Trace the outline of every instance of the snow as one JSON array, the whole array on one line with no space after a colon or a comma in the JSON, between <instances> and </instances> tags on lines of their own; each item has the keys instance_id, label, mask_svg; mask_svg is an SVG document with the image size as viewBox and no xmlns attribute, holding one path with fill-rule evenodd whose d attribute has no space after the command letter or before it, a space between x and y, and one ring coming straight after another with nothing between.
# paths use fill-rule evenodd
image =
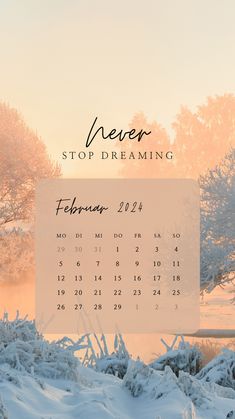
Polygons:
<instances>
[{"instance_id":1,"label":"snow","mask_svg":"<svg viewBox=\"0 0 235 419\"><path fill-rule=\"evenodd\" d=\"M227 349L223 349L222 353L210 362L197 374L197 378L204 381L216 383L224 387L227 387L235 389L235 352L231 350Z\"/></svg>"},{"instance_id":2,"label":"snow","mask_svg":"<svg viewBox=\"0 0 235 419\"><path fill-rule=\"evenodd\" d=\"M154 368L130 357L121 336L117 335L114 342L114 351L110 353L104 336L99 340L95 337L100 353L96 352L89 335L85 335L74 342L66 337L57 342L47 342L36 330L33 322L18 317L11 323L5 315L0 324L0 419L144 419L217 419L234 418L235 411L234 364L234 351L225 351L203 368L199 373L195 375L195 361L199 357L194 347L190 347L183 339L178 348L169 347L165 356L159 358L154 361ZM75 354L85 350L83 361L79 361ZM190 365L187 369L187 359ZM173 372L177 365L177 371ZM170 361L168 366L166 360Z\"/></svg>"},{"instance_id":3,"label":"snow","mask_svg":"<svg viewBox=\"0 0 235 419\"><path fill-rule=\"evenodd\" d=\"M179 371L183 371L188 372L192 375L195 375L199 370L201 363L203 357L199 350L196 346L190 346L189 343L184 341L184 338L179 344L177 349L167 348L167 353L159 357L154 361L150 365L153 369L161 371L165 369L166 366L170 366L171 370L178 376L179 375Z\"/></svg>"},{"instance_id":4,"label":"snow","mask_svg":"<svg viewBox=\"0 0 235 419\"><path fill-rule=\"evenodd\" d=\"M74 356L72 351L68 350L64 350L64 348L55 342L49 342L43 338L37 331L34 322L26 319L21 319L17 316L15 320L9 322L6 313L4 317L0 322L0 364L7 364L16 370L33 374L39 374L46 377L61 378L76 378L76 368L79 361Z\"/></svg>"},{"instance_id":5,"label":"snow","mask_svg":"<svg viewBox=\"0 0 235 419\"><path fill-rule=\"evenodd\" d=\"M229 395L222 393L216 388L205 385L194 377L184 372L180 372L178 379L170 368L166 367L164 372L160 373L147 366L140 362L136 363L132 362L124 379L124 384L129 390L134 397L141 397L144 401L148 400L155 400L156 404L156 408L160 410L162 418L180 418L184 417L207 418L222 418L226 416L225 413L228 413L227 406L231 407L231 409L235 407L235 392L230 392ZM221 397L227 395L229 400ZM224 404L222 400L227 400ZM149 416L149 418L154 418L154 416Z\"/></svg>"},{"instance_id":6,"label":"snow","mask_svg":"<svg viewBox=\"0 0 235 419\"><path fill-rule=\"evenodd\" d=\"M201 287L209 292L218 285L234 280L235 269L234 250L234 239L235 229L234 218L235 196L235 167L234 163L235 153L235 149L232 147L222 160L219 165L214 168L209 170L205 175L200 177L201 199Z\"/></svg>"},{"instance_id":7,"label":"snow","mask_svg":"<svg viewBox=\"0 0 235 419\"><path fill-rule=\"evenodd\" d=\"M230 411L235 410L235 394L232 390L229 398L209 386L184 373L178 379L168 367L163 373L156 371L138 361L130 361L127 377L123 380L113 376L97 372L89 368L79 365L78 370L78 381L44 378L39 380L34 377L18 372L18 384L2 378L0 382L0 391L3 407L0 403L0 417L4 418L2 411L5 411L5 419L37 419L68 419L72 418L87 419L109 419L113 418L120 419L180 419L184 418L213 419L225 418ZM132 393L134 388L142 388L141 392L136 391L134 398ZM8 367L9 376L15 373L12 368Z\"/></svg>"}]
</instances>

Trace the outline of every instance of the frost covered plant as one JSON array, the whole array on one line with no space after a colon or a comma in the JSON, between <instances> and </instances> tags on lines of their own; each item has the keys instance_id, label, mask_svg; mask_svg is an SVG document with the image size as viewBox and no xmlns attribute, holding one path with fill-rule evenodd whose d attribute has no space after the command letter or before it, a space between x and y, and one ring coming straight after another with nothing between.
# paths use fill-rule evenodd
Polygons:
<instances>
[{"instance_id":1,"label":"frost covered plant","mask_svg":"<svg viewBox=\"0 0 235 419\"><path fill-rule=\"evenodd\" d=\"M221 354L215 358L210 362L197 374L197 378L206 382L216 383L220 385L225 387L229 387L235 390L235 352L231 350L227 349L223 349Z\"/></svg>"},{"instance_id":2,"label":"frost covered plant","mask_svg":"<svg viewBox=\"0 0 235 419\"><path fill-rule=\"evenodd\" d=\"M183 372L179 372L179 377L177 383L181 390L186 396L190 398L194 405L198 407L203 407L207 408L213 406L213 394L199 381L187 373Z\"/></svg>"},{"instance_id":3,"label":"frost covered plant","mask_svg":"<svg viewBox=\"0 0 235 419\"><path fill-rule=\"evenodd\" d=\"M197 342L195 342L195 345L202 354L203 354L202 365L203 366L207 364L216 356L220 354L221 353L222 345L222 344L217 341L215 342L210 339L202 339L201 341Z\"/></svg>"},{"instance_id":4,"label":"frost covered plant","mask_svg":"<svg viewBox=\"0 0 235 419\"><path fill-rule=\"evenodd\" d=\"M159 371L163 371L168 365L178 378L180 370L181 371L187 372L192 375L196 375L199 371L201 367L202 358L202 354L196 346L190 346L190 344L182 339L179 343L178 348L173 349L173 345L167 348L167 352L163 355L159 357L150 364L152 368Z\"/></svg>"},{"instance_id":5,"label":"frost covered plant","mask_svg":"<svg viewBox=\"0 0 235 419\"><path fill-rule=\"evenodd\" d=\"M195 416L196 411L195 408L203 408L209 412L213 407L215 394L223 395L227 397L234 398L234 392L230 389L232 393L219 392L224 388L216 385L212 386L196 379L198 378L182 371L179 372L179 376L178 378L168 366L166 366L164 371L156 371L139 361L130 361L129 363L128 369L123 381L123 385L129 390L133 397L148 397L149 399L156 400L162 399L164 404L164 399L170 400L172 396L181 400L186 405L184 410L182 413L182 418L191 419Z\"/></svg>"},{"instance_id":6,"label":"frost covered plant","mask_svg":"<svg viewBox=\"0 0 235 419\"><path fill-rule=\"evenodd\" d=\"M151 393L154 386L159 378L156 372L151 368L140 361L135 361L131 360L128 365L128 369L123 381L123 385L128 388L131 393L133 397L139 397L143 392Z\"/></svg>"},{"instance_id":7,"label":"frost covered plant","mask_svg":"<svg viewBox=\"0 0 235 419\"><path fill-rule=\"evenodd\" d=\"M0 334L1 338L0 347L0 369L3 369L6 364L18 371L33 375L38 375L50 378L64 378L77 380L77 368L79 361L69 349L65 349L55 342L49 342L42 337L38 332L33 321L27 320L27 317L20 319L18 313L15 320L9 321L6 313L0 321Z\"/></svg>"},{"instance_id":8,"label":"frost covered plant","mask_svg":"<svg viewBox=\"0 0 235 419\"><path fill-rule=\"evenodd\" d=\"M123 339L121 334L116 334L114 338L114 345L113 343L114 350L111 352L108 347L106 337L102 334L100 338L95 334L91 335L85 335L87 344L87 348L82 363L86 366L90 367L94 369L98 372L114 375L122 379L125 375L127 370L128 363L130 356L127 350Z\"/></svg>"},{"instance_id":9,"label":"frost covered plant","mask_svg":"<svg viewBox=\"0 0 235 419\"><path fill-rule=\"evenodd\" d=\"M179 390L176 376L169 367L166 367L164 371L160 372L156 371L147 365L140 361L136 361L130 360L128 365L128 369L123 381L123 385L128 388L131 393L133 397L138 397L143 394L147 394L152 399L159 399L164 396L175 390Z\"/></svg>"},{"instance_id":10,"label":"frost covered plant","mask_svg":"<svg viewBox=\"0 0 235 419\"><path fill-rule=\"evenodd\" d=\"M121 334L115 335L114 344L114 350L110 353L104 334L100 339L94 334L92 339L89 333L79 337L76 342L66 336L55 342L49 342L37 331L34 321L27 320L27 315L24 319L20 319L18 313L14 321L8 321L8 315L4 313L4 317L0 321L0 377L9 378L9 381L17 381L17 377L13 377L6 365L24 373L41 376L49 378L60 378L77 380L78 376L78 367L80 364L80 358L84 366L91 367L97 371L123 378L126 372L129 358L130 358Z\"/></svg>"},{"instance_id":11,"label":"frost covered plant","mask_svg":"<svg viewBox=\"0 0 235 419\"><path fill-rule=\"evenodd\" d=\"M110 354L106 349L106 352L96 359L96 370L107 374L111 374L123 379L126 373L130 356L127 350L121 334L116 334L114 340L114 351ZM104 346L107 348L107 345Z\"/></svg>"}]
</instances>

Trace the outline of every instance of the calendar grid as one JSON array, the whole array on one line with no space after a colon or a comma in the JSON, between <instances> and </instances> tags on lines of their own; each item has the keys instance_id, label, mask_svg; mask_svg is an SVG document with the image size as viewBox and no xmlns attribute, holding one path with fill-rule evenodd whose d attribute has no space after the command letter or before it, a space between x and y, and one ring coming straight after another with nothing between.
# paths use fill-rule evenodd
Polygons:
<instances>
[{"instance_id":1,"label":"calendar grid","mask_svg":"<svg viewBox=\"0 0 235 419\"><path fill-rule=\"evenodd\" d=\"M36 318L39 328L44 328L48 333L101 332L112 333L118 330L127 333L182 332L195 332L199 325L199 192L196 182L187 180L88 179L77 180L58 179L42 181L37 188L37 219L36 226L37 260Z\"/></svg>"}]
</instances>

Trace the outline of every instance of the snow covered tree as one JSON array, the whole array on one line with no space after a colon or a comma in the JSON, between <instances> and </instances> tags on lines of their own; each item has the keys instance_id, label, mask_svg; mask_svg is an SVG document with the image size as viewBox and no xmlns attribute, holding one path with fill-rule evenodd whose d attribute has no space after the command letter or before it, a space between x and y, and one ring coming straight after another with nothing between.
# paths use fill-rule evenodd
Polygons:
<instances>
[{"instance_id":1,"label":"snow covered tree","mask_svg":"<svg viewBox=\"0 0 235 419\"><path fill-rule=\"evenodd\" d=\"M27 127L19 113L5 104L0 103L0 256L0 281L7 280L10 278L16 280L18 276L23 274L27 266L27 263L32 261L32 239L25 229L25 223L32 222L33 216L35 183L41 178L48 177L54 177L60 175L60 169L48 156L45 146L39 137ZM20 226L24 228L23 234L19 234L19 229L13 229ZM29 253L27 256L27 248Z\"/></svg>"},{"instance_id":2,"label":"snow covered tree","mask_svg":"<svg viewBox=\"0 0 235 419\"><path fill-rule=\"evenodd\" d=\"M225 94L208 97L205 103L197 107L195 111L191 111L187 106L182 106L172 125L175 133L174 143L175 147L174 151L177 160L176 165L176 170L175 175L187 178L193 178L198 179L199 175L204 175L207 170L216 166L220 160L228 151L230 147L235 145L235 96L232 94Z\"/></svg>"},{"instance_id":3,"label":"snow covered tree","mask_svg":"<svg viewBox=\"0 0 235 419\"><path fill-rule=\"evenodd\" d=\"M213 169L208 171L206 175L200 178L201 196L201 288L210 291L216 286L234 280L235 276L235 255L234 251L235 241L235 151L233 147L226 155L219 165Z\"/></svg>"},{"instance_id":4,"label":"snow covered tree","mask_svg":"<svg viewBox=\"0 0 235 419\"><path fill-rule=\"evenodd\" d=\"M186 106L182 106L171 125L173 130L172 139L169 132L157 122L148 122L146 118L142 113L136 114L130 124L130 128L134 128L138 130L143 129L147 131L151 131L151 134L140 142L131 141L127 143L121 142L116 146L127 152L150 151L158 150L163 151L163 155L168 151L172 151L174 156L173 159L143 160L123 160L120 174L125 177L156 178L191 178L198 179L199 175L204 175L207 170L218 164L220 159L235 143L235 96L232 94L219 95L208 97L205 103L199 106L193 111Z\"/></svg>"},{"instance_id":5,"label":"snow covered tree","mask_svg":"<svg viewBox=\"0 0 235 419\"><path fill-rule=\"evenodd\" d=\"M0 104L0 227L2 228L8 224L15 221L27 221L31 218L34 199L34 193L35 185L38 179L46 177L53 177L59 174L59 167L51 161L47 154L46 148L42 141L33 131L28 128L18 112L5 104Z\"/></svg>"}]
</instances>

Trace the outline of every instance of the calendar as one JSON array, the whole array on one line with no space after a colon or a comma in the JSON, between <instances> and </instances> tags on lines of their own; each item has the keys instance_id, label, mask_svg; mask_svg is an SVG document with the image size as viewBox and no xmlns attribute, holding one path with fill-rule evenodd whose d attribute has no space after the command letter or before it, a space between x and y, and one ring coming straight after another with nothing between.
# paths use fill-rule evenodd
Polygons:
<instances>
[{"instance_id":1,"label":"calendar","mask_svg":"<svg viewBox=\"0 0 235 419\"><path fill-rule=\"evenodd\" d=\"M199 327L199 188L197 182L192 180L170 179L46 179L37 184L36 199L36 317L37 328L44 333L137 333L194 333Z\"/></svg>"}]
</instances>

